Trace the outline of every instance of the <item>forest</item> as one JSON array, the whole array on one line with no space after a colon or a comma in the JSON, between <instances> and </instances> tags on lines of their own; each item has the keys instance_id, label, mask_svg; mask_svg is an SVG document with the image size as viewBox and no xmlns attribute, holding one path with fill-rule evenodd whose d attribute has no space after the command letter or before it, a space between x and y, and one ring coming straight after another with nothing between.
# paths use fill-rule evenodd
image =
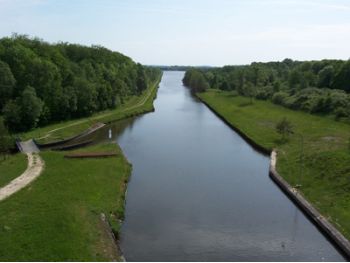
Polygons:
<instances>
[{"instance_id":1,"label":"forest","mask_svg":"<svg viewBox=\"0 0 350 263\"><path fill-rule=\"evenodd\" d=\"M193 68L187 71L183 80L183 84L198 92L202 92L209 88L231 91L235 94L263 100L269 100L276 104L284 106L291 109L304 111L315 114L327 114L334 115L336 119L350 119L350 60L294 61L290 59L286 59L280 62L254 63L249 65L235 66L225 66L221 68L206 69L206 70Z\"/></svg>"},{"instance_id":2,"label":"forest","mask_svg":"<svg viewBox=\"0 0 350 263\"><path fill-rule=\"evenodd\" d=\"M5 126L12 132L22 132L54 122L87 116L99 111L115 108L122 104L129 96L138 95L147 88L149 84L159 77L160 70L156 68L146 67L134 62L128 57L100 46L93 46L89 47L76 44L62 43L51 44L39 39L15 34L10 37L0 38L0 120L2 115Z\"/></svg>"}]
</instances>

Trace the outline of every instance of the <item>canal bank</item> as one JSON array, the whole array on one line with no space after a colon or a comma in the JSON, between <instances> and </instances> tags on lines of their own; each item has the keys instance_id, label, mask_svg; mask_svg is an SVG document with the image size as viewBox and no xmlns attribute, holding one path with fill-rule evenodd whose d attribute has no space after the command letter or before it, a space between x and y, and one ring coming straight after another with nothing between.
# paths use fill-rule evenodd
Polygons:
<instances>
[{"instance_id":1,"label":"canal bank","mask_svg":"<svg viewBox=\"0 0 350 263\"><path fill-rule=\"evenodd\" d=\"M319 227L322 232L326 235L335 243L348 259L350 259L350 244L349 240L330 223L317 209L312 206L312 204L305 199L300 191L292 186L279 175L276 169L277 157L277 151L274 149L268 149L260 145L231 123L222 115L218 112L209 104L199 96L195 96L204 104L216 115L224 122L236 132L255 149L260 152L266 155L270 155L269 175L278 186L290 197L292 201L296 203L315 224Z\"/></svg>"},{"instance_id":2,"label":"canal bank","mask_svg":"<svg viewBox=\"0 0 350 263\"><path fill-rule=\"evenodd\" d=\"M131 173L131 166L118 146L113 144L99 144L68 152L70 154L92 153L99 154L112 153L109 158L70 159L64 158L67 152L47 151L40 152L47 168L37 180L9 198L0 202L0 208L2 212L0 216L0 261L116 261L123 258L118 253L114 235L120 228L121 220L124 216L124 209L126 185ZM134 105L127 108L119 117L126 114L135 115L153 110L153 101L156 96L157 86L153 86L149 93ZM88 137L99 132L103 125L99 125L98 129L94 129L92 133L84 134ZM108 115L109 120L116 117L115 115Z\"/></svg>"},{"instance_id":3,"label":"canal bank","mask_svg":"<svg viewBox=\"0 0 350 263\"><path fill-rule=\"evenodd\" d=\"M348 239L332 224L308 201L305 198L302 194L298 189L293 187L284 179L278 173L276 169L277 157L277 151L274 149L269 149L259 144L255 140L248 136L235 125L230 122L225 116L221 114L211 105L205 100L199 96L195 96L204 104L217 116L236 132L246 141L256 149L263 154L270 155L270 159L269 174L272 179L281 189L316 225L342 252L347 259L350 259L350 243Z\"/></svg>"}]
</instances>

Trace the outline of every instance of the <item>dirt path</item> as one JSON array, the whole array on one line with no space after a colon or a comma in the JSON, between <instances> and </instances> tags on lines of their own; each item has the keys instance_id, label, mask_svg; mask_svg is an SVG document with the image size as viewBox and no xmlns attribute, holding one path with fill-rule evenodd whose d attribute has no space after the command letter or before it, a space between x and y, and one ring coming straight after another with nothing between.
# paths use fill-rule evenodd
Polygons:
<instances>
[{"instance_id":1,"label":"dirt path","mask_svg":"<svg viewBox=\"0 0 350 263\"><path fill-rule=\"evenodd\" d=\"M41 173L44 167L44 162L38 154L39 150L38 149L32 140L30 140L25 142L21 142L22 151L27 154L28 161L28 165L26 170L18 177L13 180L5 186L0 189L0 202L20 190L28 185L38 177Z\"/></svg>"}]
</instances>

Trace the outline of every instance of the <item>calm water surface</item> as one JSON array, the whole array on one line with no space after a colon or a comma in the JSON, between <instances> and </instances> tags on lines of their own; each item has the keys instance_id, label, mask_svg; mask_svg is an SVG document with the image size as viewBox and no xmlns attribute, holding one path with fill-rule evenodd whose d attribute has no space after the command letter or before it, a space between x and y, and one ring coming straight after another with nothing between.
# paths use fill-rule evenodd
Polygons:
<instances>
[{"instance_id":1,"label":"calm water surface","mask_svg":"<svg viewBox=\"0 0 350 263\"><path fill-rule=\"evenodd\" d=\"M155 112L136 119L123 121L100 130L96 135L99 140L117 140L133 167L132 177L128 186L125 221L121 233L121 246L127 261L344 261L343 257L334 247L270 179L268 174L269 158L258 153L219 119L204 105L191 96L188 90L182 86L183 72L164 72L155 104ZM113 133L109 139L109 128Z\"/></svg>"}]
</instances>

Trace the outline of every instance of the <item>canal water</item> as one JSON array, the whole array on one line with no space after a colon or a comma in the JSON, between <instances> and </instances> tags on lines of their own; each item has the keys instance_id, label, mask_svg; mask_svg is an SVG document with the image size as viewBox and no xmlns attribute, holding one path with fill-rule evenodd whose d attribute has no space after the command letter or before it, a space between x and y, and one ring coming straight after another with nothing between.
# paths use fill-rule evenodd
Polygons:
<instances>
[{"instance_id":1,"label":"canal water","mask_svg":"<svg viewBox=\"0 0 350 263\"><path fill-rule=\"evenodd\" d=\"M344 261L343 257L337 250L271 180L268 174L269 158L257 152L204 105L195 99L182 84L183 72L164 72L155 103L155 112L107 126L96 134L99 140L117 141L133 166L132 176L128 186L126 201L126 214L121 233L121 247L127 261Z\"/></svg>"}]
</instances>

